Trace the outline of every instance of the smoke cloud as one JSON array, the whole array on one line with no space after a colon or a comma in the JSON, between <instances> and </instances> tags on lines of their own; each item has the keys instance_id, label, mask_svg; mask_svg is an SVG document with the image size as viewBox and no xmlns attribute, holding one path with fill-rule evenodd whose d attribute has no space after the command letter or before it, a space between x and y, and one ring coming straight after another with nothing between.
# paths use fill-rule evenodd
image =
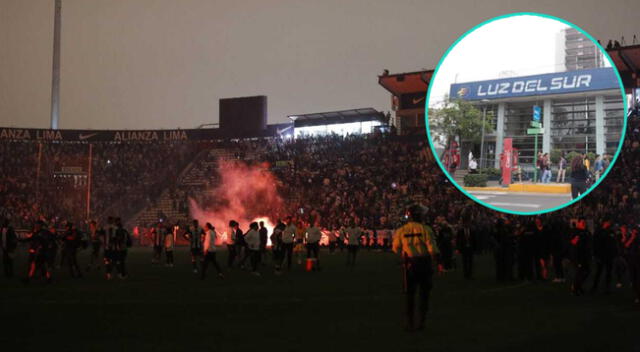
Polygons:
<instances>
[{"instance_id":1,"label":"smoke cloud","mask_svg":"<svg viewBox=\"0 0 640 352\"><path fill-rule=\"evenodd\" d=\"M193 198L189 199L191 217L198 220L202 224L209 222L215 226L217 232L221 235L220 242L225 241L228 230L228 224L230 220L237 220L243 232L247 232L250 222L264 221L270 235L277 219L278 215L282 214L284 202L278 191L277 184L277 178L270 172L268 162L255 165L250 165L242 161L218 160L220 178L216 187L206 192L211 195L205 198L204 204L198 204Z\"/></svg>"}]
</instances>

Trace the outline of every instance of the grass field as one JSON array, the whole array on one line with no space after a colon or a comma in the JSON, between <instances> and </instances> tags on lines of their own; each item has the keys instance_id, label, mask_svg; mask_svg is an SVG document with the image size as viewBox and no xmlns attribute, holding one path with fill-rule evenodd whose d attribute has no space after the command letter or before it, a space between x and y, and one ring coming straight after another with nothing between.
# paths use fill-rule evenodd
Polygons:
<instances>
[{"instance_id":1,"label":"grass field","mask_svg":"<svg viewBox=\"0 0 640 352\"><path fill-rule=\"evenodd\" d=\"M443 351L629 351L640 350L640 308L634 306L630 288L626 287L609 295L571 297L566 285L513 283L501 285L494 282L491 255L477 257L476 280L464 281L460 272L451 272L434 280L430 312L425 332L409 334L402 330L403 306L400 269L393 254L360 251L355 269L345 268L345 254L321 252L323 271L307 273L298 265L292 272L276 277L268 267L263 268L263 276L256 277L238 269L227 271L225 280L216 279L213 269L206 281L197 280L192 272L188 254L183 250L176 252L176 267L151 266L151 249L136 248L129 251L129 279L106 281L99 272L89 272L82 280L72 280L65 270L58 270L55 284L47 286L37 280L26 287L16 278L9 280L0 277L2 297L2 324L0 335L2 350L16 351L20 350L197 351L209 350L226 351L391 351L400 350ZM17 258L17 273L23 276L25 269L24 258ZM81 253L81 263L87 263L87 253ZM224 263L227 253L221 252L220 262Z\"/></svg>"}]
</instances>

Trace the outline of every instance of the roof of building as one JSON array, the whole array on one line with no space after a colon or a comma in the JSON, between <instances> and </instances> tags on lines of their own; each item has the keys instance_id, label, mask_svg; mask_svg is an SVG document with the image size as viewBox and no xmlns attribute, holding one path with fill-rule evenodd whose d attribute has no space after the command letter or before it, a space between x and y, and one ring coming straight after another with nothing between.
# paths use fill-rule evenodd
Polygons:
<instances>
[{"instance_id":1,"label":"roof of building","mask_svg":"<svg viewBox=\"0 0 640 352\"><path fill-rule=\"evenodd\" d=\"M359 108L361 109L356 109L307 114L289 115L288 117L294 121L294 126L297 127L310 126L325 125L343 123L357 122L377 120L381 121L384 117L383 113L372 108Z\"/></svg>"},{"instance_id":2,"label":"roof of building","mask_svg":"<svg viewBox=\"0 0 640 352\"><path fill-rule=\"evenodd\" d=\"M610 55L621 76L624 86L627 90L640 87L640 44L634 45L616 48L607 49L607 53Z\"/></svg>"},{"instance_id":3,"label":"roof of building","mask_svg":"<svg viewBox=\"0 0 640 352\"><path fill-rule=\"evenodd\" d=\"M428 88L429 82L435 70L426 70L422 71L410 72L404 73L390 74L386 73L377 77L379 84L393 94L397 96L404 94L426 92Z\"/></svg>"}]
</instances>

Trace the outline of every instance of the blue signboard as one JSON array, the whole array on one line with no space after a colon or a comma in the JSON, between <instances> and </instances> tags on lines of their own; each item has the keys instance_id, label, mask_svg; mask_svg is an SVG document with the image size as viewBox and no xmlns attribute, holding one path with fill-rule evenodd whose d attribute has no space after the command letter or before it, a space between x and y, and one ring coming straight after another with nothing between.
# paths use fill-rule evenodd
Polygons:
<instances>
[{"instance_id":1,"label":"blue signboard","mask_svg":"<svg viewBox=\"0 0 640 352\"><path fill-rule=\"evenodd\" d=\"M533 120L539 122L541 117L541 110L540 106L536 105L533 108Z\"/></svg>"},{"instance_id":2,"label":"blue signboard","mask_svg":"<svg viewBox=\"0 0 640 352\"><path fill-rule=\"evenodd\" d=\"M517 77L492 80L480 81L452 84L450 88L450 99L458 98L468 100L497 99L558 94L564 94L603 90L620 89L617 77L612 67L582 70Z\"/></svg>"}]
</instances>

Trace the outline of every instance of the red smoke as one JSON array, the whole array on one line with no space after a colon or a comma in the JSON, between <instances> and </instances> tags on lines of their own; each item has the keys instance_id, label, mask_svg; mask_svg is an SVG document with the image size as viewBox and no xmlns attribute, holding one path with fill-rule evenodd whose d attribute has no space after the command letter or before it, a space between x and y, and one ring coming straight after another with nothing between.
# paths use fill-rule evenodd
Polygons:
<instances>
[{"instance_id":1,"label":"red smoke","mask_svg":"<svg viewBox=\"0 0 640 352\"><path fill-rule=\"evenodd\" d=\"M210 222L221 236L221 241L225 241L229 220L237 220L243 232L247 231L250 223L254 221L264 221L270 235L275 224L276 218L282 211L283 201L277 190L277 179L268 169L268 163L263 163L256 165L250 165L241 161L218 160L220 179L218 185L212 190L206 190L212 194L212 198L204 204L199 204L193 199L189 198L191 218L198 219L203 227L206 222Z\"/></svg>"}]
</instances>

